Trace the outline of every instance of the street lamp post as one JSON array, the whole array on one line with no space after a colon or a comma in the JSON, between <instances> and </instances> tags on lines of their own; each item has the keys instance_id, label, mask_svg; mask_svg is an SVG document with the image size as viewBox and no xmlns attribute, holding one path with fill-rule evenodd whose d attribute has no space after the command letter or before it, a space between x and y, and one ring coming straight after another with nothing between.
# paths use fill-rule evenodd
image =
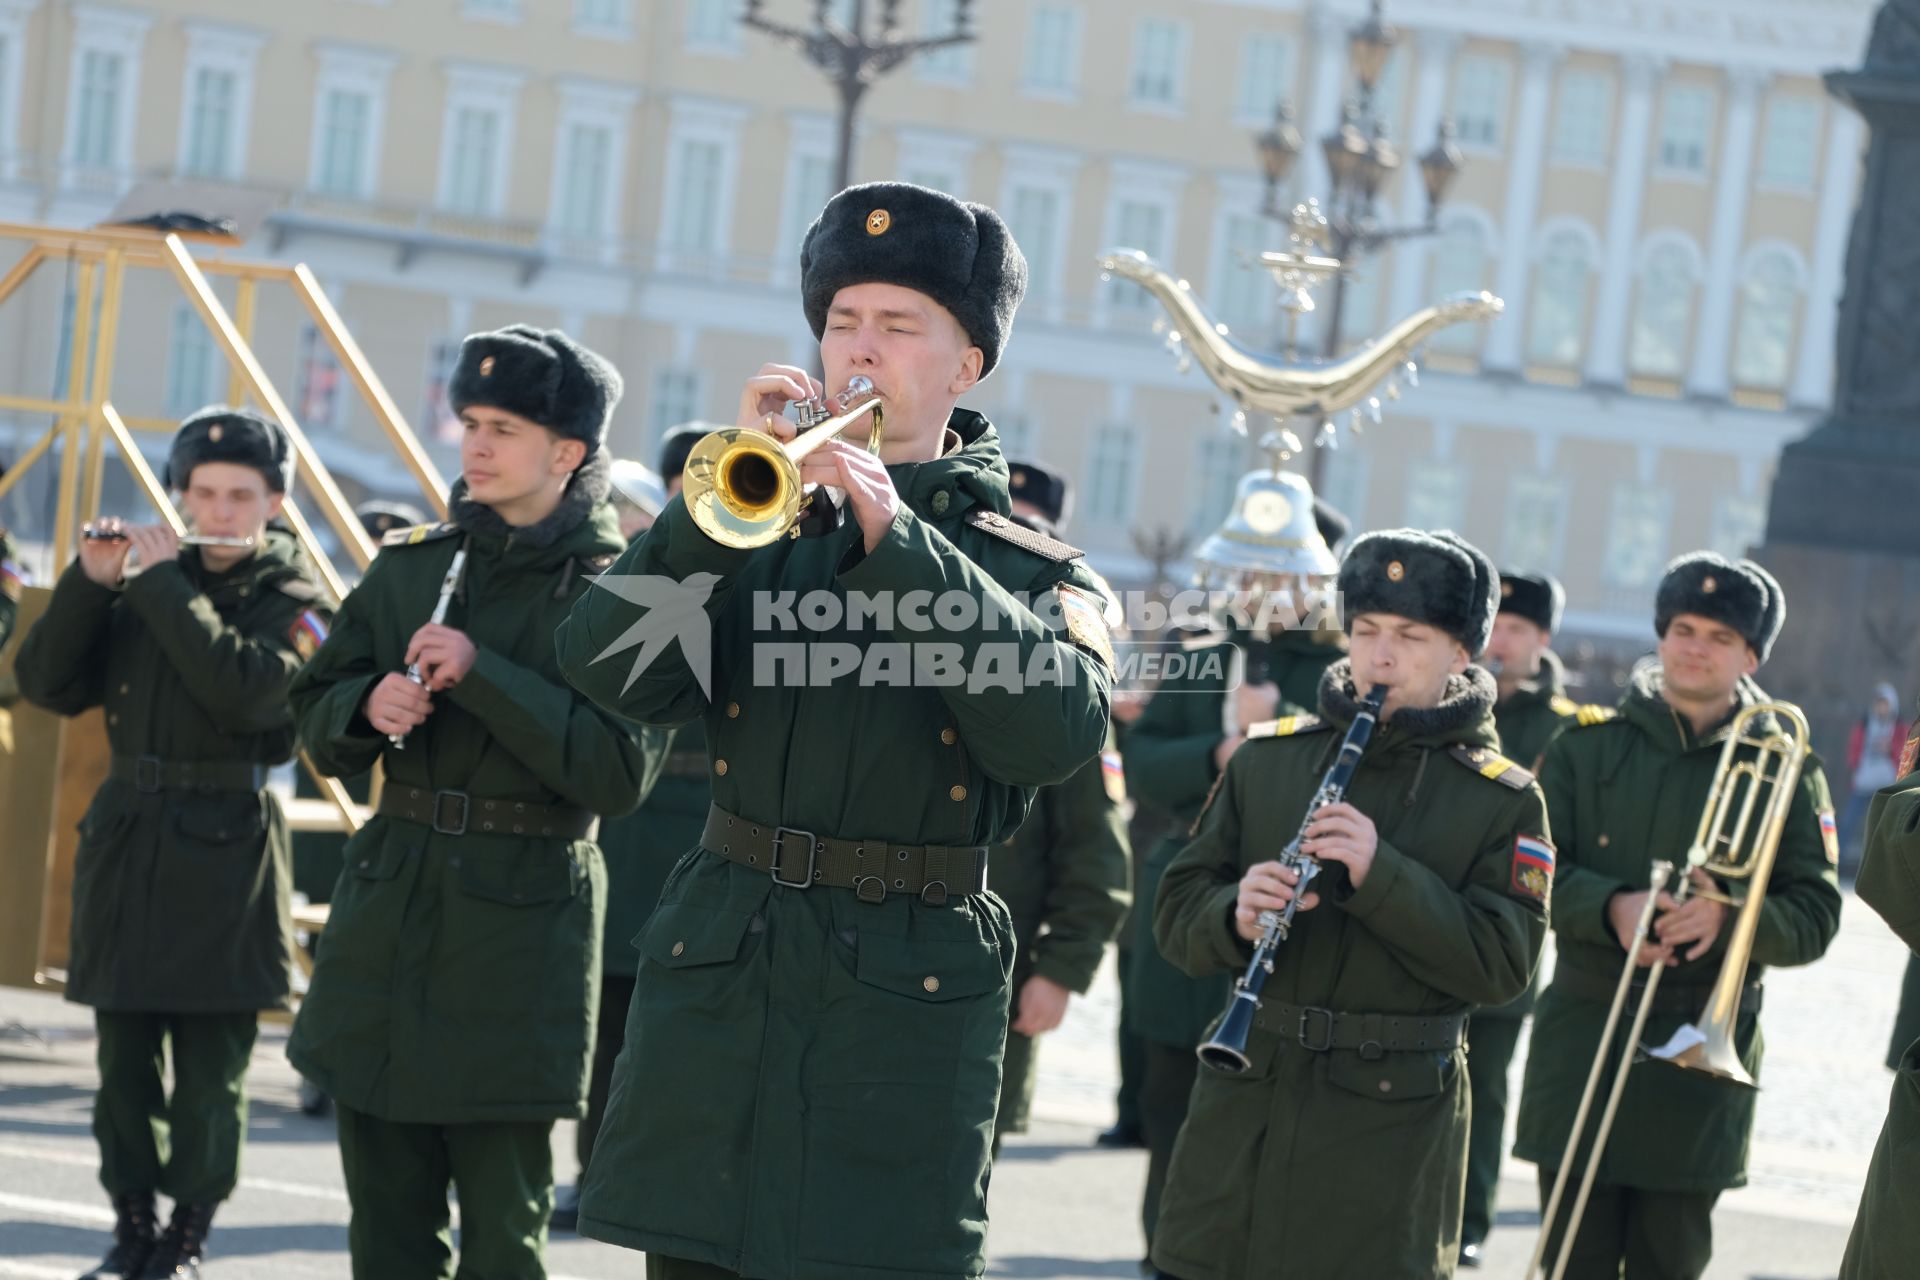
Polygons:
<instances>
[{"instance_id":1,"label":"street lamp post","mask_svg":"<svg viewBox=\"0 0 1920 1280\"><path fill-rule=\"evenodd\" d=\"M814 17L809 27L792 26L764 16L765 0L748 0L740 22L802 52L834 84L839 104L835 191L851 186L855 120L862 98L876 80L918 54L975 40L970 23L971 0L954 0L954 30L943 35L904 39L899 34L900 0L877 0L879 19L877 36L869 39L867 25L868 0L813 0Z\"/></svg>"},{"instance_id":2,"label":"street lamp post","mask_svg":"<svg viewBox=\"0 0 1920 1280\"><path fill-rule=\"evenodd\" d=\"M1345 106L1340 124L1320 141L1332 184L1331 197L1321 206L1325 217L1312 220L1320 229L1325 254L1342 264L1333 274L1321 352L1328 360L1338 355L1349 273L1355 258L1371 254L1396 241L1435 233L1439 209L1459 172L1462 162L1450 122L1442 120L1431 148L1418 158L1428 201L1426 218L1421 224L1384 226L1378 216L1377 197L1403 163L1401 153L1388 139L1386 125L1376 111L1374 99L1379 80L1398 40L1398 31L1383 21L1381 0L1372 0L1368 18L1350 34L1349 69L1357 87ZM1254 144L1265 183L1263 215L1299 226L1278 194L1307 145L1285 102L1277 108L1274 123L1255 137ZM1318 490L1324 471L1324 450L1315 449L1311 465L1311 482Z\"/></svg>"}]
</instances>

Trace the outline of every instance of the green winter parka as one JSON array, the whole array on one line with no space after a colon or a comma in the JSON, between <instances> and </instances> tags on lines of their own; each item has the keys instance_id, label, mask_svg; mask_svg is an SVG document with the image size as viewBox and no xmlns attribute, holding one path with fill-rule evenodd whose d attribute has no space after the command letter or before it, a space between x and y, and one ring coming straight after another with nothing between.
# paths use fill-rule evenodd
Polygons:
<instances>
[{"instance_id":1,"label":"green winter parka","mask_svg":"<svg viewBox=\"0 0 1920 1280\"><path fill-rule=\"evenodd\" d=\"M553 649L554 629L622 545L606 494L605 455L596 455L577 474L559 508L541 524L514 530L455 485L452 524L394 531L342 607L331 634L290 690L303 744L322 771L349 776L383 762L386 792L465 792L466 833L446 834L420 822L377 814L350 841L313 976L290 1038L288 1056L303 1075L344 1105L391 1121L442 1124L565 1118L583 1111L597 1010L606 876L595 840L543 837L482 830L483 800L574 806L599 814L625 813L641 799L663 757L662 739L595 707L561 680ZM434 712L395 749L363 716L367 695L386 674L404 670L407 641L431 615L453 555L464 543L469 551L463 583L445 619L476 642L479 657L460 683L434 697Z\"/></svg>"},{"instance_id":2,"label":"green winter parka","mask_svg":"<svg viewBox=\"0 0 1920 1280\"><path fill-rule=\"evenodd\" d=\"M62 574L46 613L21 643L15 669L24 698L64 716L103 706L112 754L129 762L148 757L143 779L108 777L84 816L75 864L67 999L112 1012L236 1012L286 1006L294 945L290 918L291 844L280 802L264 786L209 789L147 785L189 761L264 768L292 758L295 736L286 693L299 664L303 617L322 633L327 615L305 557L289 535L271 531L258 552L221 574L208 571L195 547L132 576L118 590L98 585L75 562Z\"/></svg>"},{"instance_id":3,"label":"green winter parka","mask_svg":"<svg viewBox=\"0 0 1920 1280\"><path fill-rule=\"evenodd\" d=\"M1548 747L1541 778L1558 847L1553 893L1557 959L1553 980L1538 1001L1519 1111L1515 1155L1548 1168L1558 1168L1626 954L1609 925L1606 906L1614 894L1646 891L1651 861L1664 858L1684 867L1733 716L1702 738L1661 696L1662 675L1655 666L1636 675L1614 718L1564 731ZM1714 1192L1744 1185L1756 1094L1699 1074L1645 1063L1631 1068L1597 1181L1649 1191ZM1817 758L1808 758L1762 904L1747 983L1758 984L1766 967L1808 964L1822 956L1838 929L1841 898L1822 823L1831 824L1832 800ZM1683 1024L1695 1021L1719 972L1735 917L1729 914L1712 949L1663 973L1658 995L1690 990L1698 996L1691 1012L1654 1010L1646 1025L1643 1043L1661 1046ZM1745 1067L1759 1077L1763 1046L1757 1010L1741 1014L1735 1038ZM1740 707L1767 700L1757 685L1743 680L1737 695Z\"/></svg>"},{"instance_id":4,"label":"green winter parka","mask_svg":"<svg viewBox=\"0 0 1920 1280\"><path fill-rule=\"evenodd\" d=\"M636 944L642 957L626 1040L581 1200L582 1234L767 1280L944 1280L983 1273L990 1140L998 1095L1014 944L1008 909L994 893L948 895L944 903L897 891L867 902L847 888L777 886L767 873L697 844L678 863ZM1035 788L1067 778L1098 753L1107 731L1111 651L1083 614L1071 643L1013 597L1062 585L1099 620L1099 588L1070 547L1032 540L1008 520L1007 472L994 430L977 413L955 411L949 451L934 461L887 468L902 502L892 527L869 555L851 518L835 533L740 551L708 539L678 496L610 574L636 595L669 581L707 593L691 627L683 616L669 645L603 654L652 610L599 590L578 605L558 637L567 676L603 706L652 724L704 719L716 806L747 824L888 845L997 846L1026 817ZM982 673L987 655L1012 656L1015 675L1044 660L1059 679L1010 688L993 679L956 684L888 683L862 675L902 644L956 646L958 670ZM896 630L870 615L852 626L842 603L853 593L893 602ZM815 655L814 680L761 660L796 649ZM966 609L940 614L963 598L995 606L970 623ZM858 669L826 674L826 655L853 656ZM687 647L702 657L711 685L703 692ZM916 600L928 607L929 630L910 625Z\"/></svg>"}]
</instances>

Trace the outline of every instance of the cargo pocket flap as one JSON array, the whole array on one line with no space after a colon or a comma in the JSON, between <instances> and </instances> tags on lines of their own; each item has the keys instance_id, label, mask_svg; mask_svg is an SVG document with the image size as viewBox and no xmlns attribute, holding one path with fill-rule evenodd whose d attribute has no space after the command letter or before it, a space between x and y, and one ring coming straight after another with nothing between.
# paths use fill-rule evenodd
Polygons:
<instances>
[{"instance_id":1,"label":"cargo pocket flap","mask_svg":"<svg viewBox=\"0 0 1920 1280\"><path fill-rule=\"evenodd\" d=\"M1329 1054L1328 1077L1330 1083L1359 1095L1381 1101L1400 1101L1432 1098L1445 1091L1454 1073L1453 1053L1440 1051L1417 1051L1389 1052L1374 1060L1363 1058L1357 1051L1337 1050Z\"/></svg>"},{"instance_id":2,"label":"cargo pocket flap","mask_svg":"<svg viewBox=\"0 0 1920 1280\"><path fill-rule=\"evenodd\" d=\"M258 795L253 792L224 795L196 795L176 810L175 825L180 834L199 843L219 845L252 841L263 832L265 824Z\"/></svg>"},{"instance_id":3,"label":"cargo pocket flap","mask_svg":"<svg viewBox=\"0 0 1920 1280\"><path fill-rule=\"evenodd\" d=\"M730 962L737 956L751 918L751 913L735 909L705 907L682 902L659 907L633 942L648 959L666 968L684 968L698 965Z\"/></svg>"},{"instance_id":4,"label":"cargo pocket flap","mask_svg":"<svg viewBox=\"0 0 1920 1280\"><path fill-rule=\"evenodd\" d=\"M939 1002L979 996L1001 987L1008 979L997 951L984 943L956 942L919 942L862 932L857 939L856 977L863 983L925 1001Z\"/></svg>"},{"instance_id":5,"label":"cargo pocket flap","mask_svg":"<svg viewBox=\"0 0 1920 1280\"><path fill-rule=\"evenodd\" d=\"M562 900L573 896L581 879L580 869L569 854L544 848L535 854L496 858L463 853L455 859L462 889L470 896L510 906L530 906Z\"/></svg>"},{"instance_id":6,"label":"cargo pocket flap","mask_svg":"<svg viewBox=\"0 0 1920 1280\"><path fill-rule=\"evenodd\" d=\"M355 877L366 880L391 880L397 875L408 854L408 848L402 841L387 841L377 846L356 849L349 845L347 852L347 871Z\"/></svg>"}]
</instances>

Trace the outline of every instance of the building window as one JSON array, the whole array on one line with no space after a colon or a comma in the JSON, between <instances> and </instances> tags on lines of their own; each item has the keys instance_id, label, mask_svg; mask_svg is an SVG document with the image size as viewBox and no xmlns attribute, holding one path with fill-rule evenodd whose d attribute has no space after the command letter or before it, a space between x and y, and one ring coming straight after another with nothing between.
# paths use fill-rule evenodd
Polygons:
<instances>
[{"instance_id":1,"label":"building window","mask_svg":"<svg viewBox=\"0 0 1920 1280\"><path fill-rule=\"evenodd\" d=\"M1380 317L1383 282L1391 259L1378 257L1351 273L1342 305L1340 324L1340 339L1343 345L1367 342L1378 336L1382 328Z\"/></svg>"},{"instance_id":2,"label":"building window","mask_svg":"<svg viewBox=\"0 0 1920 1280\"><path fill-rule=\"evenodd\" d=\"M1791 372L1792 346L1799 303L1799 272L1787 254L1776 252L1763 255L1751 263L1741 287L1741 311L1736 333L1733 376L1737 387L1764 390L1783 390Z\"/></svg>"},{"instance_id":3,"label":"building window","mask_svg":"<svg viewBox=\"0 0 1920 1280\"><path fill-rule=\"evenodd\" d=\"M919 56L917 70L921 79L944 84L963 84L971 78L973 66L973 46L966 43L956 43L932 49ZM922 35L927 38L939 38L955 33L963 7L959 0L921 0Z\"/></svg>"},{"instance_id":4,"label":"building window","mask_svg":"<svg viewBox=\"0 0 1920 1280\"><path fill-rule=\"evenodd\" d=\"M448 211L477 217L492 216L498 212L497 197L503 122L499 111L479 106L461 105L454 108L450 115L449 165L441 203Z\"/></svg>"},{"instance_id":5,"label":"building window","mask_svg":"<svg viewBox=\"0 0 1920 1280\"><path fill-rule=\"evenodd\" d=\"M1814 183L1820 107L1816 100L1800 97L1774 98L1769 105L1760 168L1762 184L1798 191L1810 190Z\"/></svg>"},{"instance_id":6,"label":"building window","mask_svg":"<svg viewBox=\"0 0 1920 1280\"><path fill-rule=\"evenodd\" d=\"M1125 527L1131 523L1135 502L1138 438L1134 428L1125 425L1109 424L1095 429L1092 456L1089 467L1087 517L1091 525L1113 528Z\"/></svg>"},{"instance_id":7,"label":"building window","mask_svg":"<svg viewBox=\"0 0 1920 1280\"><path fill-rule=\"evenodd\" d=\"M1391 51L1376 83L1371 100L1373 113L1386 125L1390 138L1399 137L1410 57L1403 48L1396 48Z\"/></svg>"},{"instance_id":8,"label":"building window","mask_svg":"<svg viewBox=\"0 0 1920 1280\"><path fill-rule=\"evenodd\" d=\"M1242 39L1238 87L1236 99L1236 117L1240 124L1264 124L1271 120L1277 107L1290 98L1294 73L1294 51L1290 38L1281 34L1257 34Z\"/></svg>"},{"instance_id":9,"label":"building window","mask_svg":"<svg viewBox=\"0 0 1920 1280\"><path fill-rule=\"evenodd\" d=\"M1151 18L1141 21L1136 28L1130 82L1130 99L1134 104L1162 108L1179 108L1184 94L1184 70L1186 58L1187 30L1184 24L1163 19Z\"/></svg>"},{"instance_id":10,"label":"building window","mask_svg":"<svg viewBox=\"0 0 1920 1280\"><path fill-rule=\"evenodd\" d=\"M574 0L574 25L577 30L606 34L625 35L630 29L628 9L629 0Z\"/></svg>"},{"instance_id":11,"label":"building window","mask_svg":"<svg viewBox=\"0 0 1920 1280\"><path fill-rule=\"evenodd\" d=\"M996 432L1000 439L1003 457L1010 460L1027 461L1033 456L1031 451L1034 434L1032 420L1024 413L1009 409L1004 415L996 414L993 419Z\"/></svg>"},{"instance_id":12,"label":"building window","mask_svg":"<svg viewBox=\"0 0 1920 1280\"><path fill-rule=\"evenodd\" d=\"M451 408L449 396L450 381L458 362L462 341L459 337L437 341L430 347L423 410L420 420L427 425L431 436L438 444L457 447L461 443L463 427L458 415Z\"/></svg>"},{"instance_id":13,"label":"building window","mask_svg":"<svg viewBox=\"0 0 1920 1280\"><path fill-rule=\"evenodd\" d=\"M1190 531L1197 537L1204 537L1216 530L1231 514L1240 476L1246 469L1246 442L1240 436L1211 433L1200 439L1197 454L1193 500L1190 504Z\"/></svg>"},{"instance_id":14,"label":"building window","mask_svg":"<svg viewBox=\"0 0 1920 1280\"><path fill-rule=\"evenodd\" d=\"M708 139L681 138L675 146L675 182L668 194L667 245L676 252L691 254L713 254L719 246L721 187L725 156L722 144Z\"/></svg>"},{"instance_id":15,"label":"building window","mask_svg":"<svg viewBox=\"0 0 1920 1280\"><path fill-rule=\"evenodd\" d=\"M184 301L175 307L172 315L167 374L166 406L169 416L182 419L214 401L214 340L194 307Z\"/></svg>"},{"instance_id":16,"label":"building window","mask_svg":"<svg viewBox=\"0 0 1920 1280\"><path fill-rule=\"evenodd\" d=\"M834 193L834 161L825 154L800 152L793 155L789 169L788 207L782 241L776 253L779 258L791 252L796 258L806 233Z\"/></svg>"},{"instance_id":17,"label":"building window","mask_svg":"<svg viewBox=\"0 0 1920 1280\"><path fill-rule=\"evenodd\" d=\"M1122 198L1117 205L1115 219L1115 241L1119 246L1138 249L1151 258L1165 262L1168 214L1164 206L1154 202ZM1116 277L1110 283L1109 303L1117 311L1143 313L1157 306L1144 286Z\"/></svg>"},{"instance_id":18,"label":"building window","mask_svg":"<svg viewBox=\"0 0 1920 1280\"><path fill-rule=\"evenodd\" d=\"M370 95L352 90L328 89L321 94L319 140L313 187L322 194L349 199L363 199L369 197L368 180L372 104Z\"/></svg>"},{"instance_id":19,"label":"building window","mask_svg":"<svg viewBox=\"0 0 1920 1280\"><path fill-rule=\"evenodd\" d=\"M1481 224L1471 218L1459 218L1447 224L1429 254L1431 296L1438 301L1462 292L1476 292L1485 289L1488 272L1487 236ZM1459 355L1470 355L1478 352L1484 339L1485 326L1480 324L1457 324L1448 326L1435 335L1430 345L1434 350Z\"/></svg>"},{"instance_id":20,"label":"building window","mask_svg":"<svg viewBox=\"0 0 1920 1280\"><path fill-rule=\"evenodd\" d=\"M337 429L342 425L344 405L342 370L330 346L315 326L308 325L302 331L296 395L297 413L300 424L308 431Z\"/></svg>"},{"instance_id":21,"label":"building window","mask_svg":"<svg viewBox=\"0 0 1920 1280\"><path fill-rule=\"evenodd\" d=\"M1672 173L1705 175L1713 125L1714 97L1712 91L1702 86L1676 85L1666 90L1660 129L1659 168Z\"/></svg>"},{"instance_id":22,"label":"building window","mask_svg":"<svg viewBox=\"0 0 1920 1280\"><path fill-rule=\"evenodd\" d=\"M613 131L607 126L575 121L563 126L559 202L555 222L563 235L583 240L602 240L613 232L608 220L612 193L611 179L614 156Z\"/></svg>"},{"instance_id":23,"label":"building window","mask_svg":"<svg viewBox=\"0 0 1920 1280\"><path fill-rule=\"evenodd\" d=\"M1629 365L1632 372L1645 377L1676 379L1684 372L1692 320L1694 274L1691 256L1679 245L1667 244L1650 253L1639 280L1637 301L1630 331Z\"/></svg>"},{"instance_id":24,"label":"building window","mask_svg":"<svg viewBox=\"0 0 1920 1280\"><path fill-rule=\"evenodd\" d=\"M1071 95L1077 91L1081 17L1078 8L1057 4L1037 4L1031 11L1024 72L1024 88L1042 93Z\"/></svg>"},{"instance_id":25,"label":"building window","mask_svg":"<svg viewBox=\"0 0 1920 1280\"><path fill-rule=\"evenodd\" d=\"M1015 185L1007 206L1009 228L1016 243L1022 248L1028 262L1031 297L1050 300L1059 294L1059 240L1062 218L1062 198L1057 190L1031 185Z\"/></svg>"},{"instance_id":26,"label":"building window","mask_svg":"<svg viewBox=\"0 0 1920 1280\"><path fill-rule=\"evenodd\" d=\"M1507 63L1491 58L1470 55L1460 58L1457 66L1452 105L1453 116L1459 141L1464 145L1493 149L1500 147L1504 134L1504 121L1508 106L1510 70Z\"/></svg>"},{"instance_id":27,"label":"building window","mask_svg":"<svg viewBox=\"0 0 1920 1280\"><path fill-rule=\"evenodd\" d=\"M461 11L463 17L495 22L516 23L520 20L520 0L462 0Z\"/></svg>"},{"instance_id":28,"label":"building window","mask_svg":"<svg viewBox=\"0 0 1920 1280\"><path fill-rule=\"evenodd\" d=\"M238 76L232 71L200 66L190 76L186 145L182 161L183 172L200 177L230 178L236 175L238 158L234 153L234 135L238 102Z\"/></svg>"},{"instance_id":29,"label":"building window","mask_svg":"<svg viewBox=\"0 0 1920 1280\"><path fill-rule=\"evenodd\" d=\"M1667 549L1669 498L1665 492L1636 482L1622 484L1613 492L1602 578L1608 586L1625 591L1637 591L1651 588L1658 582L1668 558Z\"/></svg>"},{"instance_id":30,"label":"building window","mask_svg":"<svg viewBox=\"0 0 1920 1280\"><path fill-rule=\"evenodd\" d=\"M1257 255L1267 247L1267 229L1256 213L1228 213L1221 219L1214 261L1214 283L1210 292L1218 319L1244 338L1257 339L1271 328L1275 320L1276 288L1270 272L1256 263Z\"/></svg>"},{"instance_id":31,"label":"building window","mask_svg":"<svg viewBox=\"0 0 1920 1280\"><path fill-rule=\"evenodd\" d=\"M1412 471L1407 498L1406 523L1408 527L1423 530L1458 529L1464 520L1466 481L1464 469L1457 464L1430 459Z\"/></svg>"},{"instance_id":32,"label":"building window","mask_svg":"<svg viewBox=\"0 0 1920 1280\"><path fill-rule=\"evenodd\" d=\"M1512 478L1507 507L1502 556L1502 564L1523 572L1556 572L1559 566L1567 503L1567 488L1565 479L1532 474L1516 474Z\"/></svg>"},{"instance_id":33,"label":"building window","mask_svg":"<svg viewBox=\"0 0 1920 1280\"><path fill-rule=\"evenodd\" d=\"M1728 494L1721 496L1715 503L1710 542L1711 549L1731 559L1747 557L1764 538L1767 512L1766 502L1759 498Z\"/></svg>"},{"instance_id":34,"label":"building window","mask_svg":"<svg viewBox=\"0 0 1920 1280\"><path fill-rule=\"evenodd\" d=\"M76 113L73 130L72 159L75 164L94 169L119 168L121 151L119 134L122 92L127 59L122 55L109 51L89 49L81 52Z\"/></svg>"},{"instance_id":35,"label":"building window","mask_svg":"<svg viewBox=\"0 0 1920 1280\"><path fill-rule=\"evenodd\" d=\"M1326 454L1320 496L1349 519L1355 532L1369 527L1366 517L1370 450L1341 447ZM1333 547L1337 556L1341 548Z\"/></svg>"},{"instance_id":36,"label":"building window","mask_svg":"<svg viewBox=\"0 0 1920 1280\"><path fill-rule=\"evenodd\" d=\"M739 16L743 12L740 0L688 0L686 42L688 48L702 52L736 54L741 51Z\"/></svg>"},{"instance_id":37,"label":"building window","mask_svg":"<svg viewBox=\"0 0 1920 1280\"><path fill-rule=\"evenodd\" d=\"M1606 163L1613 124L1612 80L1600 72L1573 70L1560 77L1558 101L1553 133L1552 156L1558 163L1599 167Z\"/></svg>"},{"instance_id":38,"label":"building window","mask_svg":"<svg viewBox=\"0 0 1920 1280\"><path fill-rule=\"evenodd\" d=\"M1585 238L1568 229L1555 234L1548 243L1535 272L1534 288L1529 307L1529 360L1538 364L1564 367L1576 366L1580 357L1587 314L1591 263Z\"/></svg>"},{"instance_id":39,"label":"building window","mask_svg":"<svg viewBox=\"0 0 1920 1280\"><path fill-rule=\"evenodd\" d=\"M654 374L649 417L653 440L658 440L674 427L698 419L699 379L697 370L682 368L663 368Z\"/></svg>"}]
</instances>

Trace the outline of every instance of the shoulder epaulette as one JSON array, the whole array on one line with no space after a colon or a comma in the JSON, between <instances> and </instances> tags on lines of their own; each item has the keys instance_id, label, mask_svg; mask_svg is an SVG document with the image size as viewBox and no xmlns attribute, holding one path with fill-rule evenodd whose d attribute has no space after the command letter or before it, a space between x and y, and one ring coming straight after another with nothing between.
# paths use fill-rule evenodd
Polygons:
<instances>
[{"instance_id":1,"label":"shoulder epaulette","mask_svg":"<svg viewBox=\"0 0 1920 1280\"><path fill-rule=\"evenodd\" d=\"M1304 713L1255 723L1248 728L1245 735L1248 740L1271 738L1280 738L1315 732L1330 728L1330 723L1318 715Z\"/></svg>"},{"instance_id":2,"label":"shoulder epaulette","mask_svg":"<svg viewBox=\"0 0 1920 1280\"><path fill-rule=\"evenodd\" d=\"M402 527L388 531L382 538L380 544L384 548L412 545L445 537L458 532L458 525L452 522L441 522Z\"/></svg>"},{"instance_id":3,"label":"shoulder epaulette","mask_svg":"<svg viewBox=\"0 0 1920 1280\"><path fill-rule=\"evenodd\" d=\"M1563 715L1570 715L1575 719L1578 726L1585 727L1606 723L1618 719L1620 714L1617 708L1603 704L1577 704L1568 712L1562 712Z\"/></svg>"},{"instance_id":4,"label":"shoulder epaulette","mask_svg":"<svg viewBox=\"0 0 1920 1280\"><path fill-rule=\"evenodd\" d=\"M1080 549L1027 528L996 512L982 508L974 508L964 518L965 523L1011 544L1055 562L1064 562L1082 557L1084 553Z\"/></svg>"},{"instance_id":5,"label":"shoulder epaulette","mask_svg":"<svg viewBox=\"0 0 1920 1280\"><path fill-rule=\"evenodd\" d=\"M303 603L311 603L323 598L324 593L321 587L305 577L291 575L280 579L273 584L276 589L290 598Z\"/></svg>"},{"instance_id":6,"label":"shoulder epaulette","mask_svg":"<svg viewBox=\"0 0 1920 1280\"><path fill-rule=\"evenodd\" d=\"M1533 773L1490 748L1457 744L1448 748L1448 754L1457 761L1485 777L1515 790L1523 790L1535 780Z\"/></svg>"}]
</instances>

